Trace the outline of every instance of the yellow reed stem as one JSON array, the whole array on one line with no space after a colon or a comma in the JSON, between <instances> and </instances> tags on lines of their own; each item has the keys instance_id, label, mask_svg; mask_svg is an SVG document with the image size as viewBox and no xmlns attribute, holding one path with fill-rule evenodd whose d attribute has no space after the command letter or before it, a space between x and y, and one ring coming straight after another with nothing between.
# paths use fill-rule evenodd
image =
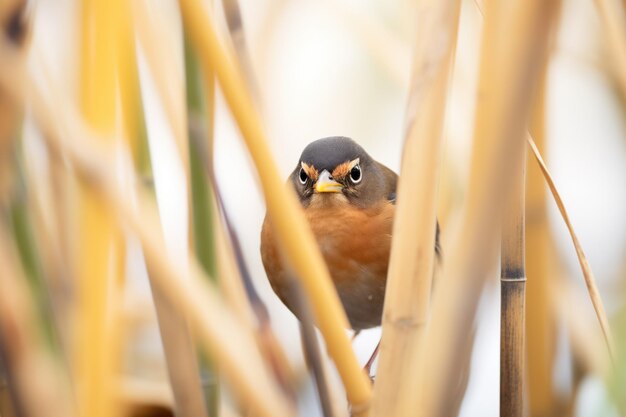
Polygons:
<instances>
[{"instance_id":1,"label":"yellow reed stem","mask_svg":"<svg viewBox=\"0 0 626 417\"><path fill-rule=\"evenodd\" d=\"M120 237L114 231L111 218L98 191L85 187L81 191L79 215L80 229L77 261L78 314L78 344L77 348L78 400L80 416L111 417L115 413L112 405L113 385L113 357L111 348L113 340L109 310L115 275L119 270ZM111 135L116 130L116 46L117 26L120 19L120 3L116 0L85 0L82 5L81 92L81 105L83 116L93 129L105 135Z\"/></svg>"},{"instance_id":2,"label":"yellow reed stem","mask_svg":"<svg viewBox=\"0 0 626 417\"><path fill-rule=\"evenodd\" d=\"M266 141L258 115L246 90L241 74L218 40L212 20L199 0L180 0L184 24L197 51L204 71L213 70L222 88L223 93L239 127L256 167L266 200L269 214L286 254L297 276L302 280L303 286L313 306L316 322L325 339L328 350L336 365L346 388L348 398L356 415L367 412L371 394L371 387L367 377L359 366L344 329L348 328L348 322L318 248L292 191L285 187Z\"/></svg>"},{"instance_id":3,"label":"yellow reed stem","mask_svg":"<svg viewBox=\"0 0 626 417\"><path fill-rule=\"evenodd\" d=\"M547 215L546 190L542 173L531 158L527 162L526 223L526 303L529 307L526 311L527 383L529 416L534 417L548 417L553 415L556 410L556 401L553 383L553 372L556 323L549 290L551 277L549 269L550 257L550 235ZM547 67L545 65L534 105L530 128L540 149L544 149L546 141L545 112L545 100Z\"/></svg>"},{"instance_id":4,"label":"yellow reed stem","mask_svg":"<svg viewBox=\"0 0 626 417\"><path fill-rule=\"evenodd\" d=\"M456 42L460 4L458 0L440 1L421 1L415 24L417 28L412 88L407 109L407 129L398 188L398 199L394 223L393 238L383 319L383 328L380 360L374 392L373 409L375 416L404 416L412 413L399 398L411 396L407 381L412 379L410 361L418 361L429 312L431 287L434 268L437 192L441 155L443 147L442 132L449 77Z\"/></svg>"}]
</instances>

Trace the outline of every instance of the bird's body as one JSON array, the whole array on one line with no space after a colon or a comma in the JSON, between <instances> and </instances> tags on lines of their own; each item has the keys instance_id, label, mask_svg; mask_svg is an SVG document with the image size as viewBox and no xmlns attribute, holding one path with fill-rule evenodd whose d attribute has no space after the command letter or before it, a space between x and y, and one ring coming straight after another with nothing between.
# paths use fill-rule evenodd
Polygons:
<instances>
[{"instance_id":1,"label":"bird's body","mask_svg":"<svg viewBox=\"0 0 626 417\"><path fill-rule=\"evenodd\" d=\"M380 325L385 292L393 220L395 209L394 203L397 175L390 170L372 159L363 149L349 138L324 138L306 147L296 168L290 177L304 208L304 212L314 234L353 329L360 330ZM263 263L272 288L288 308L293 311L289 295L289 273L281 260L276 239L268 216L266 216L261 235L261 251ZM325 169L332 177L346 185L338 192L317 192L314 188L320 175ZM357 165L363 169L362 178L370 185L376 185L376 194L369 186L367 190L358 189L359 182L349 189L347 177L358 159ZM308 184L302 184L298 174L307 168Z\"/></svg>"},{"instance_id":2,"label":"bird's body","mask_svg":"<svg viewBox=\"0 0 626 417\"><path fill-rule=\"evenodd\" d=\"M329 207L310 207L305 210L305 215L311 227L353 329L360 330L380 325L385 292L394 207L391 203L385 202L373 208L355 208L342 201L332 201ZM266 217L262 233L262 246L266 249L263 260L268 277L273 289L287 307L293 311L289 298L289 274L283 267L272 230ZM328 209L335 214L329 218ZM376 240L372 240L372 236L376 236Z\"/></svg>"},{"instance_id":3,"label":"bird's body","mask_svg":"<svg viewBox=\"0 0 626 417\"><path fill-rule=\"evenodd\" d=\"M350 139L343 137L332 137L315 141L306 147L295 170L288 179L294 187L328 268L351 325L357 331L381 325L395 206L397 175L388 168L372 159L360 146ZM286 306L297 315L290 300L290 276L282 261L269 216L266 216L261 235L261 250L262 260L270 283L273 289Z\"/></svg>"}]
</instances>

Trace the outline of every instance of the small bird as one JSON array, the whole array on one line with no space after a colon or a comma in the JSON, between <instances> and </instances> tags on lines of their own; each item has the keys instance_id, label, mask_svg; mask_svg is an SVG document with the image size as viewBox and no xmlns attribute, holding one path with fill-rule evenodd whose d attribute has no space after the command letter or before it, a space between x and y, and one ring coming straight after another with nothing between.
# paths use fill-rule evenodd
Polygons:
<instances>
[{"instance_id":1,"label":"small bird","mask_svg":"<svg viewBox=\"0 0 626 417\"><path fill-rule=\"evenodd\" d=\"M297 165L288 180L294 188L304 209L305 214L316 239L352 328L356 332L381 325L395 209L397 176L393 171L375 160L356 142L346 137L328 137L311 142L303 151ZM290 298L290 275L282 263L275 235L271 226L271 219L266 215L261 234L261 254L264 267L272 288L284 304L297 316ZM368 372L378 348L366 366ZM437 240L435 245L437 252L439 231L437 225Z\"/></svg>"}]
</instances>

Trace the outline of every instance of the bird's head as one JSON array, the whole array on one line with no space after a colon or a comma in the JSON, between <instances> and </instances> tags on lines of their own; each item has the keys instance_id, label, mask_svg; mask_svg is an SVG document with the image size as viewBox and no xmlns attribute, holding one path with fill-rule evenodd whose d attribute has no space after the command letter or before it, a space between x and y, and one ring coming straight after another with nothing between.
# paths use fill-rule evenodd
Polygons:
<instances>
[{"instance_id":1,"label":"bird's head","mask_svg":"<svg viewBox=\"0 0 626 417\"><path fill-rule=\"evenodd\" d=\"M354 141L346 137L329 137L314 141L305 148L296 167L290 177L296 191L302 203L305 207L312 205L326 205L336 203L349 203L362 207L370 206L385 197L385 179L379 164L370 157L365 150Z\"/></svg>"}]
</instances>

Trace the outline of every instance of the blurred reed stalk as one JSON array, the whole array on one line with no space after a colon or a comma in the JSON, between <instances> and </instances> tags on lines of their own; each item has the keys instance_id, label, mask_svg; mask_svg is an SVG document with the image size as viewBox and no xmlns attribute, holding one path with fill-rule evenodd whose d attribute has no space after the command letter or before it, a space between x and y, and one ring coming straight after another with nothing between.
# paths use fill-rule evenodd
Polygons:
<instances>
[{"instance_id":1,"label":"blurred reed stalk","mask_svg":"<svg viewBox=\"0 0 626 417\"><path fill-rule=\"evenodd\" d=\"M485 6L485 24L482 38L477 111L473 139L474 143L466 205L462 212L461 230L446 260L446 268L434 294L432 320L426 334L424 352L414 379L416 395L411 396L409 409L415 410L418 416L450 416L458 412L456 403L449 398L449 388L457 385L458 374L468 356L459 353L471 350L472 325L485 279L491 269L497 238L496 229L502 208L497 202L508 199L509 192L511 163L521 163L526 127L539 70L539 58L545 55L548 35L559 1L516 0L505 8L490 0Z\"/></svg>"},{"instance_id":2,"label":"blurred reed stalk","mask_svg":"<svg viewBox=\"0 0 626 417\"><path fill-rule=\"evenodd\" d=\"M594 0L602 21L602 27L606 32L606 39L609 48L613 66L613 71L623 97L626 98L626 7L625 2L621 2L610 0Z\"/></svg>"},{"instance_id":3,"label":"blurred reed stalk","mask_svg":"<svg viewBox=\"0 0 626 417\"><path fill-rule=\"evenodd\" d=\"M316 386L323 417L334 417L334 415L331 398L329 392L328 379L324 367L310 306L299 281L292 277L290 292L290 299L294 301L294 308L299 319L300 330L302 346L306 362L313 376Z\"/></svg>"},{"instance_id":4,"label":"blurred reed stalk","mask_svg":"<svg viewBox=\"0 0 626 417\"><path fill-rule=\"evenodd\" d=\"M411 90L407 107L406 135L398 186L396 214L394 220L393 238L382 326L382 335L380 359L374 393L373 406L374 416L403 416L412 413L406 404L397 399L412 395L407 381L414 378L412 361L419 361L422 342L429 314L431 287L434 270L437 198L437 192L443 143L442 134L446 100L459 23L460 2L456 0L440 1L420 1L415 23L416 41Z\"/></svg>"},{"instance_id":5,"label":"blurred reed stalk","mask_svg":"<svg viewBox=\"0 0 626 417\"><path fill-rule=\"evenodd\" d=\"M8 244L5 228L13 194L13 188L15 165L14 158L15 152L14 148L22 118L23 107L17 104L8 92L0 85L0 223L0 243ZM5 261L0 265L2 284L0 294L0 298L11 297L11 302L0 304L0 415L7 417L15 417L14 401L20 408L18 387L15 380L9 382L11 370L16 377L14 368L19 367L15 357L10 357L13 352L9 345L3 346L11 339L15 340L15 335L11 334L9 339L5 335L15 324L10 321L23 316L11 311L12 303L16 301L9 287L4 281L10 278L10 265L4 252L9 247L2 247L0 251L0 256ZM26 1L7 1L0 4L0 37L17 57L14 61L21 71L25 70L26 54L28 50L26 36L30 31L24 15L26 5ZM15 82L24 82L23 77ZM15 266L15 255L12 254ZM18 304L14 307L25 307Z\"/></svg>"},{"instance_id":6,"label":"blurred reed stalk","mask_svg":"<svg viewBox=\"0 0 626 417\"><path fill-rule=\"evenodd\" d=\"M328 350L336 365L344 383L354 415L366 415L371 395L370 382L357 361L344 329L349 327L347 319L315 241L292 191L285 187L265 139L260 120L247 91L242 76L220 43L210 17L199 0L181 0L180 3L185 27L196 49L204 71L214 70L227 102L239 127L257 169L273 226L276 230L287 258L296 275L302 280L303 287L312 304L317 325L324 336Z\"/></svg>"},{"instance_id":7,"label":"blurred reed stalk","mask_svg":"<svg viewBox=\"0 0 626 417\"><path fill-rule=\"evenodd\" d=\"M248 46L245 35L244 24L238 0L224 0L222 3L227 25L238 61L251 95L257 106L260 106L261 100L261 94L258 83L256 79Z\"/></svg>"},{"instance_id":8,"label":"blurred reed stalk","mask_svg":"<svg viewBox=\"0 0 626 417\"><path fill-rule=\"evenodd\" d=\"M206 209L209 190L197 162L198 151L192 148L196 128L206 117L200 104L203 93L195 73L188 71L187 58L185 62L185 85L181 84L174 65L170 63L174 49L169 39L164 37L159 28L164 22L157 8L143 0L133 1L138 38L146 54L147 61L174 137L187 182L189 200L190 247L199 258L203 267L214 277L216 272L212 239L211 210ZM170 381L174 394L177 412L184 416L216 415L218 406L217 393L217 380L209 370L201 371L203 360L198 361L185 318L169 303L156 285L152 285L153 294L157 310ZM186 101L188 113L184 112Z\"/></svg>"},{"instance_id":9,"label":"blurred reed stalk","mask_svg":"<svg viewBox=\"0 0 626 417\"><path fill-rule=\"evenodd\" d=\"M214 226L215 208L213 192L202 161L206 152L201 145L213 142L214 122L214 77L202 79L196 56L184 34L185 73L189 156L189 175L191 190L190 198L191 202L190 219L191 223L190 236L191 247L201 266L209 277L217 278L216 274L217 270L215 254ZM202 385L207 412L212 416L217 415L219 403L219 386L216 366L212 362L211 358L201 355L199 359L201 371Z\"/></svg>"},{"instance_id":10,"label":"blurred reed stalk","mask_svg":"<svg viewBox=\"0 0 626 417\"><path fill-rule=\"evenodd\" d=\"M161 291L159 287L153 283L152 277L155 273L148 262L148 270L161 338L165 355L169 381L174 397L174 408L177 414L182 417L208 416L201 385L201 377L194 347L185 316L178 311ZM135 162L135 170L144 178L151 178L151 167L147 144L143 146L145 132L134 41L130 35L134 33L134 22L141 22L143 31L150 33L152 21L145 21L155 14L138 8L142 5L146 6L142 0L135 1L134 16L145 13L142 17L129 20L127 30L128 38L124 42L122 50L127 52L126 60L121 61L126 65L121 69L126 69L126 77L119 77L127 82L121 86L127 88L123 96L127 99L121 102L125 108L124 116L127 137L131 138L131 143L139 143L132 148ZM172 66L165 62L157 63L154 52L164 46L155 45L155 37L149 37L141 44L148 53L150 69L157 74L156 81L171 76L166 68ZM188 166L188 155L181 152L187 152L188 146L180 141L176 128L181 122L169 119L183 166ZM173 93L170 102L163 104L166 109L177 108ZM147 196L155 205L156 199L152 185ZM169 90L159 89L162 98ZM180 112L176 112L176 116L183 117ZM161 75L164 70L168 75ZM161 229L160 222L157 227Z\"/></svg>"},{"instance_id":11,"label":"blurred reed stalk","mask_svg":"<svg viewBox=\"0 0 626 417\"><path fill-rule=\"evenodd\" d=\"M23 113L23 108L17 105L5 89L0 88L0 204L4 204L11 195L14 179L14 153L16 138L18 137ZM30 33L30 24L26 19L26 0L7 0L0 3L0 36L14 54L18 57L16 63L22 71L26 71L26 59L29 44L28 40Z\"/></svg>"},{"instance_id":12,"label":"blurred reed stalk","mask_svg":"<svg viewBox=\"0 0 626 417\"><path fill-rule=\"evenodd\" d=\"M119 231L114 228L112 218L98 192L89 186L80 187L78 210L79 223L77 252L76 283L78 301L77 322L78 335L75 350L77 391L80 416L107 417L117 413L113 396L114 373L117 368L114 356L114 320L110 308L115 305L113 295L119 283L117 279L123 264L123 244ZM97 0L86 0L80 5L82 22L80 76L80 104L84 120L103 137L95 140L112 149L118 143L104 138L112 138L117 128L116 59L117 45L115 41L121 17L121 1L106 2Z\"/></svg>"},{"instance_id":13,"label":"blurred reed stalk","mask_svg":"<svg viewBox=\"0 0 626 417\"><path fill-rule=\"evenodd\" d=\"M165 36L161 28L168 23L155 4L146 0L133 0L132 4L133 8L133 22L136 29L137 39L142 48L152 75L162 104L177 147L179 156L183 165L185 175L189 175L189 157L185 103L185 87L183 77L178 73L176 65L172 65L172 56L176 54L176 49L171 39Z\"/></svg>"},{"instance_id":14,"label":"blurred reed stalk","mask_svg":"<svg viewBox=\"0 0 626 417\"><path fill-rule=\"evenodd\" d=\"M501 280L500 363L500 416L515 417L524 417L524 385L525 329L525 291L526 283L524 246L525 246L525 152L521 152L521 158L524 162L512 164L517 169L509 174L513 177L512 192L506 204L503 219L501 250Z\"/></svg>"},{"instance_id":15,"label":"blurred reed stalk","mask_svg":"<svg viewBox=\"0 0 626 417\"><path fill-rule=\"evenodd\" d=\"M0 360L5 366L12 406L14 414L9 413L5 416L6 404L1 407L3 417L11 417L13 415L20 417L50 417L60 415L70 417L74 416L73 403L65 375L58 367L41 336L41 325L38 321L31 295L25 283L27 281L21 268L15 248L10 241L3 217L0 221L0 292Z\"/></svg>"},{"instance_id":16,"label":"blurred reed stalk","mask_svg":"<svg viewBox=\"0 0 626 417\"><path fill-rule=\"evenodd\" d=\"M557 326L550 289L550 280L554 278L550 273L550 235L547 214L546 188L542 173L532 158L527 158L527 178L525 210L526 214L525 219L526 225L525 232L526 274L528 278L526 284L526 293L527 305L531 306L526 312L526 359L528 400L529 416L534 417L552 417L557 410L557 400L553 382L555 346L555 331ZM547 62L543 69L533 107L530 129L540 150L546 150L546 106Z\"/></svg>"}]
</instances>

